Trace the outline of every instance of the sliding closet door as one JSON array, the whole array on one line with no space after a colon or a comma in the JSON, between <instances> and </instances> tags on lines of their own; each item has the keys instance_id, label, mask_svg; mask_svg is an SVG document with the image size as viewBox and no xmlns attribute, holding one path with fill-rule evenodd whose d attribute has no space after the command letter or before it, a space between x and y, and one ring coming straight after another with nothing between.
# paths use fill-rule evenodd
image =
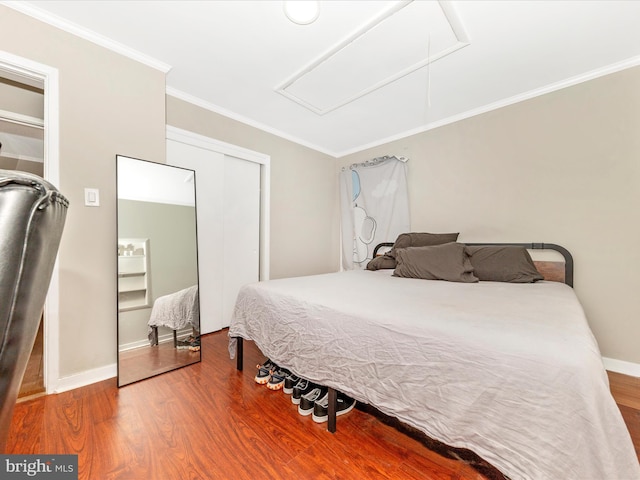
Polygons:
<instances>
[{"instance_id":1,"label":"sliding closet door","mask_svg":"<svg viewBox=\"0 0 640 480\"><path fill-rule=\"evenodd\" d=\"M217 331L229 325L238 291L242 284L258 281L260 260L260 165L215 151L172 140L167 140L167 163L195 170L196 182L198 257L200 288L201 334Z\"/></svg>"},{"instance_id":2,"label":"sliding closet door","mask_svg":"<svg viewBox=\"0 0 640 480\"><path fill-rule=\"evenodd\" d=\"M221 316L223 288L222 262L223 232L222 222L223 216L224 181L224 155L216 152L174 141L167 140L167 164L191 169L195 171L196 183L197 236L198 250L198 271L200 290L201 333L208 333L221 329Z\"/></svg>"},{"instance_id":3,"label":"sliding closet door","mask_svg":"<svg viewBox=\"0 0 640 480\"><path fill-rule=\"evenodd\" d=\"M260 213L260 164L225 155L224 188L224 245L223 249L225 253L222 322L222 327L229 326L230 321L238 291L243 284L259 281Z\"/></svg>"}]
</instances>

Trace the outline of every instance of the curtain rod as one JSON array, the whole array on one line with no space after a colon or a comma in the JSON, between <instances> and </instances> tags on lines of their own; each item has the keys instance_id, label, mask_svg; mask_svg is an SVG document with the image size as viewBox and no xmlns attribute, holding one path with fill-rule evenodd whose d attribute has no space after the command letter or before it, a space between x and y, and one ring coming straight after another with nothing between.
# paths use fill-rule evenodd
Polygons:
<instances>
[{"instance_id":1,"label":"curtain rod","mask_svg":"<svg viewBox=\"0 0 640 480\"><path fill-rule=\"evenodd\" d=\"M359 167L365 167L377 165L387 160L395 159L405 164L410 159L404 156L388 155L384 155L386 156L379 157L359 163L355 163L351 164L347 167L342 167L342 171L344 171L348 168L349 169L353 169Z\"/></svg>"}]
</instances>

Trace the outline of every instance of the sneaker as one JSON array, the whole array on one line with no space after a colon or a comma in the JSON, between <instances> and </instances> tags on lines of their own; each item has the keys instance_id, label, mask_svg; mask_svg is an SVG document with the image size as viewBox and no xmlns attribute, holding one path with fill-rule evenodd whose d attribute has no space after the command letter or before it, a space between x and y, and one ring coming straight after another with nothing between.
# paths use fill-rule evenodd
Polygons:
<instances>
[{"instance_id":1,"label":"sneaker","mask_svg":"<svg viewBox=\"0 0 640 480\"><path fill-rule=\"evenodd\" d=\"M289 370L281 368L277 368L271 372L271 376L266 385L271 390L279 390L283 388L285 381L286 377L292 373Z\"/></svg>"},{"instance_id":2,"label":"sneaker","mask_svg":"<svg viewBox=\"0 0 640 480\"><path fill-rule=\"evenodd\" d=\"M316 401L313 408L312 418L314 422L319 423L326 422L328 419L328 402L329 404L328 392L323 397ZM355 406L356 400L340 392L337 393L336 417L350 412Z\"/></svg>"},{"instance_id":3,"label":"sneaker","mask_svg":"<svg viewBox=\"0 0 640 480\"><path fill-rule=\"evenodd\" d=\"M200 339L200 335L196 337L189 337L188 342L189 340L189 350L195 352L200 351L201 347Z\"/></svg>"},{"instance_id":4,"label":"sneaker","mask_svg":"<svg viewBox=\"0 0 640 480\"><path fill-rule=\"evenodd\" d=\"M301 396L309 392L314 388L319 386L308 380L300 378L300 380L293 388L291 400L293 404L299 405L301 400Z\"/></svg>"},{"instance_id":5,"label":"sneaker","mask_svg":"<svg viewBox=\"0 0 640 480\"><path fill-rule=\"evenodd\" d=\"M256 383L263 385L267 383L271 377L272 370L276 369L277 365L268 358L262 365L257 365L258 371L254 379Z\"/></svg>"},{"instance_id":6,"label":"sneaker","mask_svg":"<svg viewBox=\"0 0 640 480\"><path fill-rule=\"evenodd\" d=\"M300 400L300 404L298 406L298 413L305 416L312 414L314 407L316 401L322 398L326 395L328 390L327 387L317 386L307 393L301 396Z\"/></svg>"},{"instance_id":7,"label":"sneaker","mask_svg":"<svg viewBox=\"0 0 640 480\"><path fill-rule=\"evenodd\" d=\"M286 394L292 394L294 388L298 383L301 379L302 378L292 373L291 373L284 379L283 392Z\"/></svg>"}]
</instances>

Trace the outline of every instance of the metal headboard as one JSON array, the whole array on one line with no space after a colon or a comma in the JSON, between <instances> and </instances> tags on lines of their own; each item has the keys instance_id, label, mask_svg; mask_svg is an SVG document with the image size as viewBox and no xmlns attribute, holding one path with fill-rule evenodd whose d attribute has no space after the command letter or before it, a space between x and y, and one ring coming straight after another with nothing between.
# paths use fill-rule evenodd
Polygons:
<instances>
[{"instance_id":1,"label":"metal headboard","mask_svg":"<svg viewBox=\"0 0 640 480\"><path fill-rule=\"evenodd\" d=\"M560 253L564 259L564 271L565 269L564 282L573 288L574 274L574 267L573 258L570 252L565 248L559 245L551 243L465 243L466 245L473 246L518 246L533 250L554 250ZM377 245L374 249L373 254L373 258L375 258L379 249L386 247L393 247L394 243L392 242L384 242Z\"/></svg>"}]
</instances>

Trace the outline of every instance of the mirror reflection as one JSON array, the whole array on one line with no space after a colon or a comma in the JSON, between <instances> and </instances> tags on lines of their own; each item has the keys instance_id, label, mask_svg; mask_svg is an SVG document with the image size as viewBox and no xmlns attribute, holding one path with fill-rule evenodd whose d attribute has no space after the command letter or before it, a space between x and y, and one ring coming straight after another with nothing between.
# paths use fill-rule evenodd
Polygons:
<instances>
[{"instance_id":1,"label":"mirror reflection","mask_svg":"<svg viewBox=\"0 0 640 480\"><path fill-rule=\"evenodd\" d=\"M195 185L194 171L182 168L117 155L117 216L118 308L118 387L201 361L198 284Z\"/></svg>"}]
</instances>

